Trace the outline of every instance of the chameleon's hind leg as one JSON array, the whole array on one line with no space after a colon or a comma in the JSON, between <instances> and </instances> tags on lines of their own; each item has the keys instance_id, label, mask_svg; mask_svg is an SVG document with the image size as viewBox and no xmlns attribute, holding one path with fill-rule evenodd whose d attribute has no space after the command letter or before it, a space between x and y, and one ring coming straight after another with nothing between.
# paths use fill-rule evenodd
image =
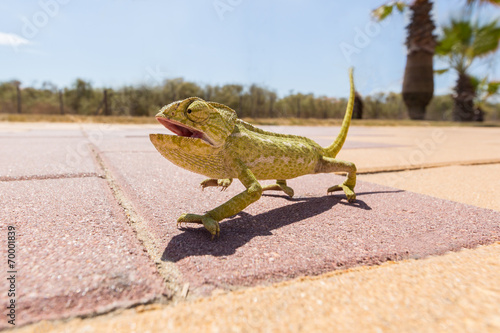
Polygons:
<instances>
[{"instance_id":1,"label":"chameleon's hind leg","mask_svg":"<svg viewBox=\"0 0 500 333\"><path fill-rule=\"evenodd\" d=\"M333 186L327 189L327 194L336 191L343 190L349 202L355 201L356 197L354 190L356 183L356 167L353 163L335 159L323 156L319 162L316 173L344 172L347 172L347 177L345 181L341 184Z\"/></svg>"},{"instance_id":2,"label":"chameleon's hind leg","mask_svg":"<svg viewBox=\"0 0 500 333\"><path fill-rule=\"evenodd\" d=\"M286 180L277 180L275 184L268 185L263 187L262 190L265 191L273 190L282 191L288 195L289 197L293 197L294 193L294 190L286 184Z\"/></svg>"},{"instance_id":3,"label":"chameleon's hind leg","mask_svg":"<svg viewBox=\"0 0 500 333\"><path fill-rule=\"evenodd\" d=\"M233 179L231 178L229 179L207 179L201 182L200 185L202 188L202 190L207 187L213 186L217 187L221 187L221 191L225 191L231 184Z\"/></svg>"}]
</instances>

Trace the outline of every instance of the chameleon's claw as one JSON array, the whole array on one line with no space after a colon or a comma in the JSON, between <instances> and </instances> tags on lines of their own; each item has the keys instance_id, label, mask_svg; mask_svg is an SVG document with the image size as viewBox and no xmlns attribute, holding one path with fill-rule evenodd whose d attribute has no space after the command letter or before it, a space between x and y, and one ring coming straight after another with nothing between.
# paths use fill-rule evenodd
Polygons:
<instances>
[{"instance_id":1,"label":"chameleon's claw","mask_svg":"<svg viewBox=\"0 0 500 333\"><path fill-rule=\"evenodd\" d=\"M203 224L205 228L209 231L212 236L212 240L215 236L219 237L220 231L220 227L218 222L212 218L206 215L189 214L185 213L180 216L177 221L177 225L182 227L182 223L194 223Z\"/></svg>"},{"instance_id":2,"label":"chameleon's claw","mask_svg":"<svg viewBox=\"0 0 500 333\"><path fill-rule=\"evenodd\" d=\"M193 214L183 213L177 220L177 225L182 225L182 223L197 223L201 224L202 218L203 216L195 214Z\"/></svg>"},{"instance_id":3,"label":"chameleon's claw","mask_svg":"<svg viewBox=\"0 0 500 333\"><path fill-rule=\"evenodd\" d=\"M294 190L290 187L286 185L286 181L282 180L277 180L277 183L275 184L267 185L263 187L263 191L273 190L278 191L282 191L286 194L291 198L294 196Z\"/></svg>"},{"instance_id":4,"label":"chameleon's claw","mask_svg":"<svg viewBox=\"0 0 500 333\"><path fill-rule=\"evenodd\" d=\"M223 190L227 189L231 184L232 183L232 179L218 179L217 182L217 186L222 187Z\"/></svg>"},{"instance_id":5,"label":"chameleon's claw","mask_svg":"<svg viewBox=\"0 0 500 333\"><path fill-rule=\"evenodd\" d=\"M211 233L212 237L212 241L216 235L218 238L220 233L220 228L219 223L215 220L207 216L203 216L202 221L203 224L206 229Z\"/></svg>"},{"instance_id":6,"label":"chameleon's claw","mask_svg":"<svg viewBox=\"0 0 500 333\"><path fill-rule=\"evenodd\" d=\"M200 184L200 185L202 189L203 191L204 189L205 188L209 186L216 186L216 181L218 180L212 179L207 179L203 180Z\"/></svg>"},{"instance_id":7,"label":"chameleon's claw","mask_svg":"<svg viewBox=\"0 0 500 333\"><path fill-rule=\"evenodd\" d=\"M337 185L330 187L327 191L327 195L335 191L343 190L347 198L348 202L354 202L356 199L356 195L352 187L346 184L340 184L342 185Z\"/></svg>"},{"instance_id":8,"label":"chameleon's claw","mask_svg":"<svg viewBox=\"0 0 500 333\"><path fill-rule=\"evenodd\" d=\"M333 192L337 191L342 190L342 187L340 185L337 185L333 186L329 188L328 187L327 194L331 194Z\"/></svg>"},{"instance_id":9,"label":"chameleon's claw","mask_svg":"<svg viewBox=\"0 0 500 333\"><path fill-rule=\"evenodd\" d=\"M209 178L211 179L206 179L200 183L202 190L204 190L204 188L211 186L216 187L220 187L221 189L221 191L225 191L230 185L232 183L232 179L219 179Z\"/></svg>"}]
</instances>

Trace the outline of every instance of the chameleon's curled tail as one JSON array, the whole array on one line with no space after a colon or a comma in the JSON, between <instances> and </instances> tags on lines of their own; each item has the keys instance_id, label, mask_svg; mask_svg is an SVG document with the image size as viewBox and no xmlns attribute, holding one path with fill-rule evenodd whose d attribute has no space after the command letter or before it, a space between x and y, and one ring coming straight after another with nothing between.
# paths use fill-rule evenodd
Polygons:
<instances>
[{"instance_id":1,"label":"chameleon's curled tail","mask_svg":"<svg viewBox=\"0 0 500 333\"><path fill-rule=\"evenodd\" d=\"M335 158L338 153L341 149L346 139L346 138L350 124L353 111L354 104L355 92L353 76L353 70L351 67L349 71L350 83L350 94L347 106L346 111L342 124L340 132L337 137L335 141L329 146L325 148L325 155L328 157Z\"/></svg>"}]
</instances>

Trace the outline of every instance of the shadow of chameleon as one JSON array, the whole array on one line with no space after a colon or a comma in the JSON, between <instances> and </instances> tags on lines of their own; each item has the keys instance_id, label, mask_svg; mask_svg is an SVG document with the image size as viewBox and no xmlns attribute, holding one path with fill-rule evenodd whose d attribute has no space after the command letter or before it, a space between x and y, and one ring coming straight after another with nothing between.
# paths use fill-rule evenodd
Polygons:
<instances>
[{"instance_id":1,"label":"shadow of chameleon","mask_svg":"<svg viewBox=\"0 0 500 333\"><path fill-rule=\"evenodd\" d=\"M272 195L267 196L283 197L296 203L277 208L255 216L242 212L220 223L221 227L221 237L211 242L209 235L203 226L189 227L182 227L186 232L173 237L163 252L162 260L176 262L188 257L209 255L216 256L227 256L235 253L237 249L247 243L256 236L272 236L272 231L320 214L331 209L338 204L348 205L359 209L372 210L365 202L359 199L359 196L377 193L387 193L404 192L401 190L395 191L365 192L357 193L358 199L353 203L347 203L342 194L319 197L309 197L289 198L284 196Z\"/></svg>"}]
</instances>

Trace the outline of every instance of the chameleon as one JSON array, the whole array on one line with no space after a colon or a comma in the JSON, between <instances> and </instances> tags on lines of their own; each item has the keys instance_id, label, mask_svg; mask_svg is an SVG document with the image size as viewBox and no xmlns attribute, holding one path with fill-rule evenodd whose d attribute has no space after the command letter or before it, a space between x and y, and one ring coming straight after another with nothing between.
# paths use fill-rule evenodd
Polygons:
<instances>
[{"instance_id":1,"label":"chameleon","mask_svg":"<svg viewBox=\"0 0 500 333\"><path fill-rule=\"evenodd\" d=\"M201 215L186 213L181 215L177 221L178 226L184 223L193 223L202 224L210 232L212 239L220 234L219 222L238 213L259 199L264 191L281 191L292 198L294 194L293 189L287 185L287 180L309 174L340 172L348 173L344 183L328 187L327 194L343 189L349 203L356 200L354 189L356 182L356 166L352 163L335 158L345 142L352 116L355 92L352 68L349 72L350 93L345 114L339 134L332 144L324 148L309 138L293 135L275 133L260 129L238 118L234 110L225 105L195 97L173 102L161 108L155 117L162 125L175 134L150 134L150 140L160 154L174 164L195 173L210 177L200 183L202 189L209 187L218 187L222 190L227 189L236 177L246 189L221 205ZM277 180L274 184L262 186L258 180Z\"/></svg>"}]
</instances>

